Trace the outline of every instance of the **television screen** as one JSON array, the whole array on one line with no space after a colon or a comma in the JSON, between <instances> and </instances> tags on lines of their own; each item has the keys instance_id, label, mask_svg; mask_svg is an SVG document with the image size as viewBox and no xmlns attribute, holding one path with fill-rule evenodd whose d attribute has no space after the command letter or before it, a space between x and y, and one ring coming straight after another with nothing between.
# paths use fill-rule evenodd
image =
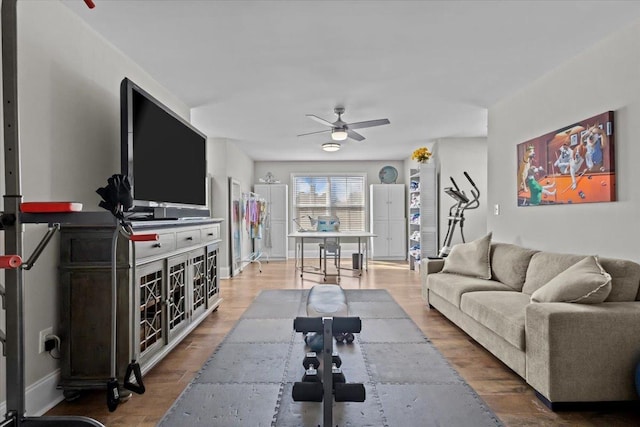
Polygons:
<instances>
[{"instance_id":1,"label":"television screen","mask_svg":"<svg viewBox=\"0 0 640 427\"><path fill-rule=\"evenodd\" d=\"M176 207L207 208L206 169L206 136L200 132L130 80L125 78L121 86L122 150L121 155L122 173L128 175L131 182L135 207Z\"/></svg>"}]
</instances>

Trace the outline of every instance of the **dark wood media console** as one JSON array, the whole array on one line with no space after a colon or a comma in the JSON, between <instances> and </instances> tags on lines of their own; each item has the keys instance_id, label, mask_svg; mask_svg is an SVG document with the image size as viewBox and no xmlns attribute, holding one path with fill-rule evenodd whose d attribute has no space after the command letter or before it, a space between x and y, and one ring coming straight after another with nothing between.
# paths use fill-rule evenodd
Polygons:
<instances>
[{"instance_id":1,"label":"dark wood media console","mask_svg":"<svg viewBox=\"0 0 640 427\"><path fill-rule=\"evenodd\" d=\"M133 243L121 236L118 241L116 261L117 267L117 370L119 384L123 385L126 368L136 355L143 375L151 369L209 314L220 306L218 246L221 240L221 219L191 219L186 220L142 221L131 223L135 233L157 233L160 240ZM110 374L110 351L111 317L114 310L111 303L111 246L115 226L112 219L104 224L66 225L61 226L59 279L60 297L61 379L59 385L67 399L75 398L82 389L105 388Z\"/></svg>"}]
</instances>

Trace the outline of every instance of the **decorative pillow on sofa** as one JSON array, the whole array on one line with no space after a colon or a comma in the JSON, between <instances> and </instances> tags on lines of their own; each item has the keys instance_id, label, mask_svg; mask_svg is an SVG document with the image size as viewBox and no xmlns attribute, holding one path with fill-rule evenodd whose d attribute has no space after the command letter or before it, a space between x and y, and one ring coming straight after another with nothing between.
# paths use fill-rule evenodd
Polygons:
<instances>
[{"instance_id":1,"label":"decorative pillow on sofa","mask_svg":"<svg viewBox=\"0 0 640 427\"><path fill-rule=\"evenodd\" d=\"M450 253L444 260L444 266L441 272L456 274L483 279L491 279L490 252L492 233L489 233L484 237L468 243L463 243L454 245Z\"/></svg>"},{"instance_id":2,"label":"decorative pillow on sofa","mask_svg":"<svg viewBox=\"0 0 640 427\"><path fill-rule=\"evenodd\" d=\"M523 286L525 281L528 267L532 257L540 251L526 248L513 244L494 242L491 246L491 261L492 279L502 283L519 292L523 290Z\"/></svg>"},{"instance_id":3,"label":"decorative pillow on sofa","mask_svg":"<svg viewBox=\"0 0 640 427\"><path fill-rule=\"evenodd\" d=\"M531 296L531 302L568 302L590 304L603 303L611 291L611 277L601 266L596 257L590 256L583 259L556 276L543 286L535 291Z\"/></svg>"}]
</instances>

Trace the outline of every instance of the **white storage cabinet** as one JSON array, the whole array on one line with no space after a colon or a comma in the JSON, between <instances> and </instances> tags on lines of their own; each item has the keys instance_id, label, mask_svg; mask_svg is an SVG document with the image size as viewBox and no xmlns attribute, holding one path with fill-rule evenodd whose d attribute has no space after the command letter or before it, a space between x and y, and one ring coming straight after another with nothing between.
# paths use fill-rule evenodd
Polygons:
<instances>
[{"instance_id":1,"label":"white storage cabinet","mask_svg":"<svg viewBox=\"0 0 640 427\"><path fill-rule=\"evenodd\" d=\"M406 245L405 184L371 184L370 189L370 231L378 235L372 239L371 255L373 259L402 260L406 259Z\"/></svg>"}]
</instances>

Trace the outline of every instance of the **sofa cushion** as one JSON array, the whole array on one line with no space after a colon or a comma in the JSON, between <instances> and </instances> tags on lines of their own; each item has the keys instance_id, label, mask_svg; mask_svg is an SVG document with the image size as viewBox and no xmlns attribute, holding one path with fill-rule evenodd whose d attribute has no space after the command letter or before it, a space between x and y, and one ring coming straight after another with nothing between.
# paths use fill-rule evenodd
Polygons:
<instances>
[{"instance_id":1,"label":"sofa cushion","mask_svg":"<svg viewBox=\"0 0 640 427\"><path fill-rule=\"evenodd\" d=\"M563 302L593 304L604 302L611 291L611 277L602 267L594 256L590 256L578 262L552 279L545 285L533 292L531 299L532 302Z\"/></svg>"},{"instance_id":2,"label":"sofa cushion","mask_svg":"<svg viewBox=\"0 0 640 427\"><path fill-rule=\"evenodd\" d=\"M432 291L436 293L441 297L460 309L460 300L462 295L467 292L480 291L510 291L515 292L513 289L499 282L446 273L437 273L427 275L427 285L430 292Z\"/></svg>"},{"instance_id":3,"label":"sofa cushion","mask_svg":"<svg viewBox=\"0 0 640 427\"><path fill-rule=\"evenodd\" d=\"M461 299L460 310L519 349L524 351L526 346L525 329L525 318L526 306L530 304L529 296L520 292L506 291L485 291L481 292L466 292Z\"/></svg>"},{"instance_id":4,"label":"sofa cushion","mask_svg":"<svg viewBox=\"0 0 640 427\"><path fill-rule=\"evenodd\" d=\"M521 247L513 244L499 243L493 243L491 249L491 261L492 279L501 282L518 291L521 291L525 281L527 269L532 256L539 251Z\"/></svg>"},{"instance_id":5,"label":"sofa cushion","mask_svg":"<svg viewBox=\"0 0 640 427\"><path fill-rule=\"evenodd\" d=\"M599 259L600 264L612 276L612 291L604 302L616 302L640 300L640 265L632 261L604 257ZM584 255L575 255L546 252L538 252L532 256L522 291L530 295L560 273L585 257Z\"/></svg>"},{"instance_id":6,"label":"sofa cushion","mask_svg":"<svg viewBox=\"0 0 640 427\"><path fill-rule=\"evenodd\" d=\"M640 290L640 264L628 260L600 257L599 256L598 260L603 268L612 276L611 288L611 292L604 302L615 302L632 301L640 299L638 293Z\"/></svg>"},{"instance_id":7,"label":"sofa cushion","mask_svg":"<svg viewBox=\"0 0 640 427\"><path fill-rule=\"evenodd\" d=\"M485 236L481 238L468 243L463 243L454 245L450 253L445 259L443 272L456 274L483 279L491 279L490 252L492 232Z\"/></svg>"},{"instance_id":8,"label":"sofa cushion","mask_svg":"<svg viewBox=\"0 0 640 427\"><path fill-rule=\"evenodd\" d=\"M522 290L523 293L530 295L543 286L556 276L579 261L586 257L583 255L563 254L547 252L538 252L532 256L527 270L526 277Z\"/></svg>"}]
</instances>

